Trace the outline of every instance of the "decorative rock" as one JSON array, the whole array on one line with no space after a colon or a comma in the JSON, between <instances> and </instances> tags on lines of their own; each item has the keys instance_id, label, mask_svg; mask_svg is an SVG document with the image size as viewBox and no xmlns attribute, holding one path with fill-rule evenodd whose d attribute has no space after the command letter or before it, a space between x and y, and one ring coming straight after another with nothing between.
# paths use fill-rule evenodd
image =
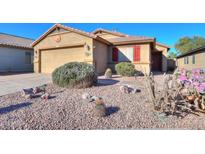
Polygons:
<instances>
[{"instance_id":1,"label":"decorative rock","mask_svg":"<svg viewBox=\"0 0 205 154\"><path fill-rule=\"evenodd\" d=\"M91 99L91 101L101 100L103 98L96 96L92 96Z\"/></svg>"},{"instance_id":2,"label":"decorative rock","mask_svg":"<svg viewBox=\"0 0 205 154\"><path fill-rule=\"evenodd\" d=\"M105 72L105 75L104 75L106 79L108 79L112 78L112 70L109 68L107 68Z\"/></svg>"},{"instance_id":3,"label":"decorative rock","mask_svg":"<svg viewBox=\"0 0 205 154\"><path fill-rule=\"evenodd\" d=\"M86 100L91 99L92 96L88 93L83 93L82 96L83 99Z\"/></svg>"},{"instance_id":4,"label":"decorative rock","mask_svg":"<svg viewBox=\"0 0 205 154\"><path fill-rule=\"evenodd\" d=\"M33 93L36 94L40 92L40 89L37 87L36 86L33 90Z\"/></svg>"},{"instance_id":5,"label":"decorative rock","mask_svg":"<svg viewBox=\"0 0 205 154\"><path fill-rule=\"evenodd\" d=\"M23 89L22 92L22 96L26 98L27 99L32 98L34 93L33 92L33 88L28 88L30 89Z\"/></svg>"},{"instance_id":6,"label":"decorative rock","mask_svg":"<svg viewBox=\"0 0 205 154\"><path fill-rule=\"evenodd\" d=\"M45 94L46 88L47 85L45 83L44 85L36 87L33 89L33 93L36 94L42 92L44 92Z\"/></svg>"},{"instance_id":7,"label":"decorative rock","mask_svg":"<svg viewBox=\"0 0 205 154\"><path fill-rule=\"evenodd\" d=\"M42 95L41 98L47 100L49 99L50 95L47 93L46 93Z\"/></svg>"},{"instance_id":8,"label":"decorative rock","mask_svg":"<svg viewBox=\"0 0 205 154\"><path fill-rule=\"evenodd\" d=\"M34 96L30 94L27 94L23 96L27 99L30 99Z\"/></svg>"},{"instance_id":9,"label":"decorative rock","mask_svg":"<svg viewBox=\"0 0 205 154\"><path fill-rule=\"evenodd\" d=\"M129 91L129 87L127 85L123 85L121 86L120 87L120 91L124 93L127 93L128 95Z\"/></svg>"},{"instance_id":10,"label":"decorative rock","mask_svg":"<svg viewBox=\"0 0 205 154\"><path fill-rule=\"evenodd\" d=\"M120 90L121 92L129 94L130 93L134 94L140 91L139 89L131 87L130 85L122 85L121 87L120 85Z\"/></svg>"}]
</instances>

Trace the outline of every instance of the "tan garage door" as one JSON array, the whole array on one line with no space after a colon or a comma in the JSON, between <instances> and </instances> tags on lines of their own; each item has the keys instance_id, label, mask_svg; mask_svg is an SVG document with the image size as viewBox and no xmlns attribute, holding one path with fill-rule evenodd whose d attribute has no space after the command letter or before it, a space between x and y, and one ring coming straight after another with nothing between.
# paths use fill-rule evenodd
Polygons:
<instances>
[{"instance_id":1,"label":"tan garage door","mask_svg":"<svg viewBox=\"0 0 205 154\"><path fill-rule=\"evenodd\" d=\"M79 48L67 48L61 49L43 50L41 52L41 73L52 73L55 69L56 68L63 65L64 64L70 62L78 61L79 62L83 62L84 60L84 49L81 47L77 47Z\"/></svg>"}]
</instances>

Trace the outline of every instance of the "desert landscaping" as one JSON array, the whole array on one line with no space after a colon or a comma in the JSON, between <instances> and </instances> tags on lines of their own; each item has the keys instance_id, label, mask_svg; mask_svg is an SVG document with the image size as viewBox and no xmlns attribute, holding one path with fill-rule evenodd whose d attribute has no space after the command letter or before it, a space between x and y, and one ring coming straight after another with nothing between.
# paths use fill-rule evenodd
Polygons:
<instances>
[{"instance_id":1,"label":"desert landscaping","mask_svg":"<svg viewBox=\"0 0 205 154\"><path fill-rule=\"evenodd\" d=\"M71 89L61 88L52 84L47 84L46 91L51 95L49 100L43 100L39 97L37 97L30 99L23 98L21 92L11 94L0 97L0 129L204 129L205 125L204 114L200 114L200 116L189 114L182 118L175 116L166 116L163 114L154 110L153 105L149 99L148 93L145 84L145 77L141 76L137 77L125 77L115 76L111 79L107 79L103 76L98 79L98 85L82 89ZM88 93L91 95L102 97L107 108L108 114L104 117L100 117L93 115L94 103L81 98L84 93ZM127 94L120 91L120 86L124 84L128 84L141 90L133 94ZM162 75L155 75L155 80L158 86L162 88L164 76Z\"/></svg>"}]
</instances>

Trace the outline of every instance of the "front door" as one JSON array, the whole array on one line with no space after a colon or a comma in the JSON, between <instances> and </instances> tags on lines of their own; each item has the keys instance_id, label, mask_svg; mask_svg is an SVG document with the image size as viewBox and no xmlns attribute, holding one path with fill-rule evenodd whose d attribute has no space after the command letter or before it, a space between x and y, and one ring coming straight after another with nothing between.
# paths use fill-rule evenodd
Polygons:
<instances>
[{"instance_id":1,"label":"front door","mask_svg":"<svg viewBox=\"0 0 205 154\"><path fill-rule=\"evenodd\" d=\"M162 53L160 52L153 52L152 55L152 64L151 62L152 66L152 71L162 71Z\"/></svg>"}]
</instances>

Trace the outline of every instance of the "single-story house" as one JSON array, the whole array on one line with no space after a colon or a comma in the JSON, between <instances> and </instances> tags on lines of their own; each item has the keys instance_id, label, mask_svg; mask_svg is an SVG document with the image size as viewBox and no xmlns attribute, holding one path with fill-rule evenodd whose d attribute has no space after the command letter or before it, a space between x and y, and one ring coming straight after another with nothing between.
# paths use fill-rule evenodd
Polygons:
<instances>
[{"instance_id":1,"label":"single-story house","mask_svg":"<svg viewBox=\"0 0 205 154\"><path fill-rule=\"evenodd\" d=\"M177 67L180 68L186 68L184 69L190 70L199 68L201 69L205 69L205 46L195 49L189 51L185 53L178 56L177 59Z\"/></svg>"},{"instance_id":2,"label":"single-story house","mask_svg":"<svg viewBox=\"0 0 205 154\"><path fill-rule=\"evenodd\" d=\"M10 35L11 34L0 33L0 72L22 72L33 71L33 53L34 55L33 48L29 45L34 41L31 39L18 36Z\"/></svg>"},{"instance_id":3,"label":"single-story house","mask_svg":"<svg viewBox=\"0 0 205 154\"><path fill-rule=\"evenodd\" d=\"M157 43L155 38L150 37L136 36L131 36L114 31L111 31L103 29L98 29L90 33L59 24L56 24L31 44L34 49L34 71L37 73L52 73L54 69L66 63L75 61L91 63L95 66L97 73L103 74L108 67L113 69L116 64L120 62L130 62L134 64L137 70L148 73L151 71L167 71L167 60L166 56L169 49L169 46L159 43Z\"/></svg>"}]
</instances>

